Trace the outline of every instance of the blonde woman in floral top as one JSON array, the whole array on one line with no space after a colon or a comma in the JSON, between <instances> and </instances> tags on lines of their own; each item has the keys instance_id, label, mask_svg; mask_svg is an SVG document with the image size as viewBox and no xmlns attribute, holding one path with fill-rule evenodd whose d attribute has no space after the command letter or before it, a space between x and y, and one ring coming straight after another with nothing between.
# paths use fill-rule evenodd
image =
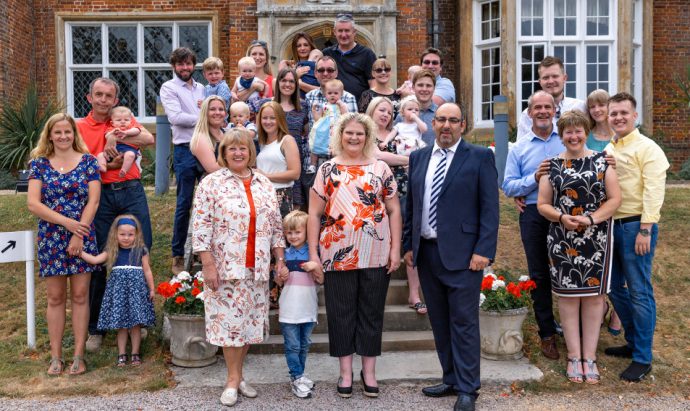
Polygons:
<instances>
[{"instance_id":1,"label":"blonde woman in floral top","mask_svg":"<svg viewBox=\"0 0 690 411\"><path fill-rule=\"evenodd\" d=\"M204 296L207 340L211 343L222 347L228 371L227 378L221 401L225 405L235 405L238 393L253 399L258 393L242 378L242 365L250 344L262 342L268 331L268 283L271 251L276 259L276 272L288 271L284 264L284 242L280 215L273 185L265 176L255 173L250 167L255 164L256 155L254 143L245 130L233 129L226 133L220 144L218 161L221 169L210 174L198 185L194 200L193 225L193 249L200 256L205 284Z\"/></svg>"},{"instance_id":2,"label":"blonde woman in floral top","mask_svg":"<svg viewBox=\"0 0 690 411\"><path fill-rule=\"evenodd\" d=\"M376 356L381 355L381 338L384 308L390 273L400 266L401 215L395 179L389 167L383 162L375 159L375 127L370 117L356 113L349 113L342 116L334 128L332 142L335 157L320 166L310 196L308 235L310 260L319 263L319 268L325 271L325 293L330 355L339 358L341 372L336 391L342 398L352 395L352 362L354 352L362 357L362 380L365 396L378 397L375 369Z\"/></svg>"}]
</instances>

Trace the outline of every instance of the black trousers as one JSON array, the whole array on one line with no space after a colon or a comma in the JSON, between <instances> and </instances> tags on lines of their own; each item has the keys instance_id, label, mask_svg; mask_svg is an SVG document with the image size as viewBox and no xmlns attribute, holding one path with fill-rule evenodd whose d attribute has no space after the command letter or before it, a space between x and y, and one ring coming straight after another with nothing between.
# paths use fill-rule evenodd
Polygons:
<instances>
[{"instance_id":1,"label":"black trousers","mask_svg":"<svg viewBox=\"0 0 690 411\"><path fill-rule=\"evenodd\" d=\"M527 205L524 212L520 214L519 221L522 240L528 264L529 276L536 284L536 289L532 290L531 294L536 321L539 328L539 337L544 338L549 337L555 334L550 271L547 244L547 238L550 222L538 213L536 205Z\"/></svg>"},{"instance_id":2,"label":"black trousers","mask_svg":"<svg viewBox=\"0 0 690 411\"><path fill-rule=\"evenodd\" d=\"M334 357L341 357L350 355L355 353L361 356L381 356L383 319L386 297L390 278L385 267L342 271L329 271L325 273L324 290L328 325L329 345L329 354Z\"/></svg>"},{"instance_id":3,"label":"black trousers","mask_svg":"<svg viewBox=\"0 0 690 411\"><path fill-rule=\"evenodd\" d=\"M442 264L437 242L421 239L418 264L420 283L427 303L429 319L431 324L437 352L443 371L443 383L453 386L458 392L476 397L481 386L480 379L479 295L481 287L482 271L460 270L447 270Z\"/></svg>"}]
</instances>

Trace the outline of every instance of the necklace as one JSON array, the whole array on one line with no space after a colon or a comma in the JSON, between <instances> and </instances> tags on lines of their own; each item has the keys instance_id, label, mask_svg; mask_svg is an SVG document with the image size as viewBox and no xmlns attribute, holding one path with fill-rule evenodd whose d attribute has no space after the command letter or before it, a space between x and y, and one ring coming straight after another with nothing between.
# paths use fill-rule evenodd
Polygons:
<instances>
[{"instance_id":1,"label":"necklace","mask_svg":"<svg viewBox=\"0 0 690 411\"><path fill-rule=\"evenodd\" d=\"M248 173L247 173L243 175L238 174L233 171L231 171L232 174L238 178L243 179L245 179L251 176L252 174L251 170L248 170Z\"/></svg>"}]
</instances>

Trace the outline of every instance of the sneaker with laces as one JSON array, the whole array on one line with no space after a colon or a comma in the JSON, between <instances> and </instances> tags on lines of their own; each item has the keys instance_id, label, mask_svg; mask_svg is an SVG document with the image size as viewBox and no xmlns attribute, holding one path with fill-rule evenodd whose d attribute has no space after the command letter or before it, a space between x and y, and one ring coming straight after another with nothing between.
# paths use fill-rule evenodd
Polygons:
<instances>
[{"instance_id":1,"label":"sneaker with laces","mask_svg":"<svg viewBox=\"0 0 690 411\"><path fill-rule=\"evenodd\" d=\"M303 382L310 390L314 388L315 384L313 381L306 377L306 375L303 375L301 378Z\"/></svg>"},{"instance_id":2,"label":"sneaker with laces","mask_svg":"<svg viewBox=\"0 0 690 411\"><path fill-rule=\"evenodd\" d=\"M293 394L299 398L311 398L311 390L304 381L302 377L292 380L291 387Z\"/></svg>"},{"instance_id":3,"label":"sneaker with laces","mask_svg":"<svg viewBox=\"0 0 690 411\"><path fill-rule=\"evenodd\" d=\"M87 352L95 352L99 350L101 346L103 338L103 336L98 334L94 335L90 334L88 337L87 342L86 340L85 348Z\"/></svg>"}]
</instances>

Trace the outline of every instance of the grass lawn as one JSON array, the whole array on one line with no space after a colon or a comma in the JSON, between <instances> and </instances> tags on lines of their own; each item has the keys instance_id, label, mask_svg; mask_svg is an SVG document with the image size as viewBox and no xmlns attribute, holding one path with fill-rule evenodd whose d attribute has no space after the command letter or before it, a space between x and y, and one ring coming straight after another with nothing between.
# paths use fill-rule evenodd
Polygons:
<instances>
[{"instance_id":1,"label":"grass lawn","mask_svg":"<svg viewBox=\"0 0 690 411\"><path fill-rule=\"evenodd\" d=\"M603 381L597 386L569 384L564 376L565 360L555 361L547 360L540 354L536 326L532 317L525 323L525 353L545 374L541 382L513 386L514 391L577 393L581 391L604 393L615 393L632 390L650 394L673 393L690 397L690 347L687 337L690 332L690 321L686 318L690 313L690 276L686 273L690 266L690 254L687 242L690 235L690 212L687 206L690 188L668 188L666 195L654 268L654 276L658 318L654 344L653 376L639 384L626 384L619 381L617 375L628 365L628 361L603 356L603 347L624 344L622 336L612 337L602 329L600 344L599 366ZM87 355L89 372L85 376L49 378L45 373L50 358L45 313L45 290L41 280L36 279L37 350L29 350L26 344L26 328L24 263L3 264L0 270L0 280L6 285L0 289L0 311L5 313L0 320L0 396L19 397L89 395L102 395L143 390L157 390L175 384L166 366L170 357L159 342L159 328L151 330L150 337L141 345L145 364L138 368L126 367L122 370L114 366L117 350L112 332L106 340L100 353ZM153 271L156 282L169 278L170 245L174 205L174 196L154 197L150 191L149 202L154 233L154 246L151 254ZM502 197L498 255L495 268L509 270L517 274L526 273L526 262L520 240L516 213L511 201ZM0 232L36 229L36 220L26 210L26 195L0 195ZM73 340L68 319L64 342L64 356L68 364L71 357ZM161 301L157 301L157 311L160 326ZM561 341L561 355L566 349Z\"/></svg>"}]
</instances>

